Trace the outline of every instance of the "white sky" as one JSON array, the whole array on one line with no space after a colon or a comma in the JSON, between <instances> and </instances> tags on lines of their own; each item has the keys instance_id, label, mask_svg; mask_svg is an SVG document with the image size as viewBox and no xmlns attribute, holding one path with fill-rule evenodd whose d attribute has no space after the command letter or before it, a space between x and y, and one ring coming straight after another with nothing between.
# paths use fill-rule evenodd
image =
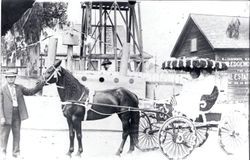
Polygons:
<instances>
[{"instance_id":1,"label":"white sky","mask_svg":"<svg viewBox=\"0 0 250 160\"><path fill-rule=\"evenodd\" d=\"M169 56L184 25L190 13L214 14L219 15L245 16L249 16L249 2L243 1L239 2L233 1L171 1L151 2L141 2L141 11L143 27L143 36L144 50L154 55L157 55L157 62L160 63Z\"/></svg>"},{"instance_id":2,"label":"white sky","mask_svg":"<svg viewBox=\"0 0 250 160\"><path fill-rule=\"evenodd\" d=\"M141 13L142 21L143 37L143 41L144 51L145 51L154 56L157 57L157 63L161 64L164 60L164 59L168 58L179 35L190 13L214 14L219 15L244 16L249 17L249 1L141 1ZM73 0L69 1L65 0L69 3L68 14L69 19L75 23L81 23L81 8L79 4L81 0ZM36 0L39 1L45 1L43 0Z\"/></svg>"}]
</instances>

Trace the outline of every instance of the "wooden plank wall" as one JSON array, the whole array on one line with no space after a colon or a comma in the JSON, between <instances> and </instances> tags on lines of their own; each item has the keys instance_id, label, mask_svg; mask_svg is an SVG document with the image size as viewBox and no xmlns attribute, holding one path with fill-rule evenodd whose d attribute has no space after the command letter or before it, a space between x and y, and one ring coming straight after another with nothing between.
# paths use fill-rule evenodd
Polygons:
<instances>
[{"instance_id":1,"label":"wooden plank wall","mask_svg":"<svg viewBox=\"0 0 250 160\"><path fill-rule=\"evenodd\" d=\"M212 49L207 41L203 35L192 21L187 27L186 34L185 32L183 38L181 45L176 47L178 48L176 53L174 54L178 57L183 56L190 57L188 56L206 57L214 59L214 55ZM190 52L191 48L191 41L193 38L197 38L197 52Z\"/></svg>"}]
</instances>

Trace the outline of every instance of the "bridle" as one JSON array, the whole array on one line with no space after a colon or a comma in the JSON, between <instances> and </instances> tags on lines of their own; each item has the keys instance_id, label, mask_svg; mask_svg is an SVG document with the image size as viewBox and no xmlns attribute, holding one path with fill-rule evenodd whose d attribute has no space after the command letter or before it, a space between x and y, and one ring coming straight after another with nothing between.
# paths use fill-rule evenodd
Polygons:
<instances>
[{"instance_id":1,"label":"bridle","mask_svg":"<svg viewBox=\"0 0 250 160\"><path fill-rule=\"evenodd\" d=\"M47 85L52 84L48 82L53 78L56 78L56 82L55 83L59 82L58 81L58 79L61 75L60 70L61 72L61 67L60 66L56 68L55 67L53 64L52 66L54 70L52 74L50 75L48 79L44 78L45 80L45 84ZM55 85L59 88L63 88L65 87L61 86Z\"/></svg>"}]
</instances>

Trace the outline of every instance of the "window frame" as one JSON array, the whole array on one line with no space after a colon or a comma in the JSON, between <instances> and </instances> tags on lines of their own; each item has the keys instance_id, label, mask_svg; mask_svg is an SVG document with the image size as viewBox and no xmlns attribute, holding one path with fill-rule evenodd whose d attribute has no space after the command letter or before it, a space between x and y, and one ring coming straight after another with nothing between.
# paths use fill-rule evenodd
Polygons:
<instances>
[{"instance_id":1,"label":"window frame","mask_svg":"<svg viewBox=\"0 0 250 160\"><path fill-rule=\"evenodd\" d=\"M192 38L190 44L190 52L193 53L198 51L197 42L197 38Z\"/></svg>"}]
</instances>

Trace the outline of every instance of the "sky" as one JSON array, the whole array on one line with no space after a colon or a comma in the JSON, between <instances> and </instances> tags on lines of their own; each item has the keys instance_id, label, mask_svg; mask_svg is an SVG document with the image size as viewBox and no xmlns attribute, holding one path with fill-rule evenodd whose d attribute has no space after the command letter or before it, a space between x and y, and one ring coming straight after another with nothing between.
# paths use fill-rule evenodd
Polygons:
<instances>
[{"instance_id":1,"label":"sky","mask_svg":"<svg viewBox=\"0 0 250 160\"><path fill-rule=\"evenodd\" d=\"M187 1L140 1L142 23L143 45L144 50L155 57L151 60L159 64L169 57L172 50L177 39L180 34L187 19L190 13L211 14L215 15L219 15L240 16L249 17L249 9L250 5L249 1L191 1L185 0ZM81 23L81 8L79 4L81 0L75 0L69 1L65 0L68 2L68 16L69 20L75 23ZM39 1L44 1L42 0L36 0Z\"/></svg>"},{"instance_id":2,"label":"sky","mask_svg":"<svg viewBox=\"0 0 250 160\"><path fill-rule=\"evenodd\" d=\"M171 1L151 2L141 2L141 9L143 28L143 38L144 50L156 56L157 56L157 62L160 63L169 56L185 24L190 13L211 14L220 15L243 16L249 16L249 2L243 1L239 2L233 1Z\"/></svg>"}]
</instances>

